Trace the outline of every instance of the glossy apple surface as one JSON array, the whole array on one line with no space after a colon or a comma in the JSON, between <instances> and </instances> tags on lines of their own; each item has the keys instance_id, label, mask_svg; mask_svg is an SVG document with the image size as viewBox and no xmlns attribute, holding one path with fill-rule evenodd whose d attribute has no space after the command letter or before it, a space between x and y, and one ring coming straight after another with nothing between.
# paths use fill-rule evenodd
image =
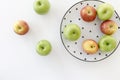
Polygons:
<instances>
[{"instance_id":1,"label":"glossy apple surface","mask_svg":"<svg viewBox=\"0 0 120 80\"><path fill-rule=\"evenodd\" d=\"M91 22L91 21L95 20L97 13L96 9L94 7L90 6L86 6L82 8L80 12L80 14L83 20L87 22Z\"/></svg>"},{"instance_id":2,"label":"glossy apple surface","mask_svg":"<svg viewBox=\"0 0 120 80\"><path fill-rule=\"evenodd\" d=\"M20 34L18 35L23 35L27 33L29 31L29 27L27 23L28 22L26 22L22 20L17 20L19 21L16 21L13 28L15 33Z\"/></svg>"},{"instance_id":3,"label":"glossy apple surface","mask_svg":"<svg viewBox=\"0 0 120 80\"><path fill-rule=\"evenodd\" d=\"M99 19L102 20L108 20L112 17L114 13L114 9L113 6L107 3L102 3L104 4L99 5L97 9L97 14Z\"/></svg>"},{"instance_id":4,"label":"glossy apple surface","mask_svg":"<svg viewBox=\"0 0 120 80\"><path fill-rule=\"evenodd\" d=\"M117 31L118 27L117 23L112 20L108 20L106 21L105 21L101 24L100 29L104 34L111 35L115 33Z\"/></svg>"},{"instance_id":5,"label":"glossy apple surface","mask_svg":"<svg viewBox=\"0 0 120 80\"><path fill-rule=\"evenodd\" d=\"M71 41L75 41L75 40L79 39L80 35L81 35L81 31L79 26L76 24L69 24L64 28L64 32L63 30L64 34L63 32L65 38Z\"/></svg>"},{"instance_id":6,"label":"glossy apple surface","mask_svg":"<svg viewBox=\"0 0 120 80\"><path fill-rule=\"evenodd\" d=\"M45 56L49 54L52 48L52 47L49 41L46 40L42 40L38 42L36 48L37 53L43 56Z\"/></svg>"},{"instance_id":7,"label":"glossy apple surface","mask_svg":"<svg viewBox=\"0 0 120 80\"><path fill-rule=\"evenodd\" d=\"M109 52L115 49L117 44L116 39L110 36L106 35L102 37L99 42L99 47L101 51L105 52Z\"/></svg>"},{"instance_id":8,"label":"glossy apple surface","mask_svg":"<svg viewBox=\"0 0 120 80\"><path fill-rule=\"evenodd\" d=\"M33 7L34 7L35 12L42 15L47 13L48 12L50 8L50 4L48 0L35 0Z\"/></svg>"},{"instance_id":9,"label":"glossy apple surface","mask_svg":"<svg viewBox=\"0 0 120 80\"><path fill-rule=\"evenodd\" d=\"M88 54L95 54L98 50L98 46L97 42L91 39L86 39L88 40L83 41L82 46L83 50Z\"/></svg>"}]
</instances>

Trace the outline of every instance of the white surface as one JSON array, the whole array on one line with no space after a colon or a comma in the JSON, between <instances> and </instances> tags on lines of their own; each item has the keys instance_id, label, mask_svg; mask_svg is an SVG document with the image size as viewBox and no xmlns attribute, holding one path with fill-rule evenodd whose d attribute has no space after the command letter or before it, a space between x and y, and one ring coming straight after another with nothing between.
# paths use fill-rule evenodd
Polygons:
<instances>
[{"instance_id":1,"label":"white surface","mask_svg":"<svg viewBox=\"0 0 120 80\"><path fill-rule=\"evenodd\" d=\"M113 54L108 58L102 61L93 63L85 62L76 59L69 54L65 49L61 41L59 31L60 33L60 26L61 20L64 14L67 10L69 8L74 4L81 0L49 0L51 4L51 8L48 14L42 16L35 13L33 9L33 4L34 0L1 0L0 5L0 49L0 80L120 80L119 73L120 75L120 50L119 52L120 47L116 50L114 54ZM46 39L50 41L51 43L53 48L51 53L50 54L50 55L44 57L37 54L35 50L36 43L42 39ZM15 21L20 19L24 19L23 20L27 21L30 27L30 31L25 35L24 36L20 36L14 33L13 30L13 25ZM105 0L103 1L108 2L112 4L119 14L120 16L120 10L119 6L120 2L119 0Z\"/></svg>"}]
</instances>

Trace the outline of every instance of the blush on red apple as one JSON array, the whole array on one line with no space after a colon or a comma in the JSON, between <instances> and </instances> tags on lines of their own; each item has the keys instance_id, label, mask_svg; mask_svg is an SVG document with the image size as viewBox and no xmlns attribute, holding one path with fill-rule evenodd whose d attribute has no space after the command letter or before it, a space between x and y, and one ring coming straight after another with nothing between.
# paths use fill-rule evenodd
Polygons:
<instances>
[{"instance_id":1,"label":"blush on red apple","mask_svg":"<svg viewBox=\"0 0 120 80\"><path fill-rule=\"evenodd\" d=\"M97 13L96 9L94 7L90 6L86 6L82 8L80 12L80 14L83 20L87 22L91 22L91 21L95 20Z\"/></svg>"},{"instance_id":2,"label":"blush on red apple","mask_svg":"<svg viewBox=\"0 0 120 80\"><path fill-rule=\"evenodd\" d=\"M88 40L84 40L82 44L82 47L84 51L88 54L95 54L98 50L98 46L97 42L91 39L86 39Z\"/></svg>"},{"instance_id":3,"label":"blush on red apple","mask_svg":"<svg viewBox=\"0 0 120 80\"><path fill-rule=\"evenodd\" d=\"M111 35L115 33L117 31L118 27L117 23L112 20L107 20L103 22L102 21L102 25L101 23L100 29L104 34Z\"/></svg>"},{"instance_id":4,"label":"blush on red apple","mask_svg":"<svg viewBox=\"0 0 120 80\"><path fill-rule=\"evenodd\" d=\"M27 33L29 31L29 27L27 23L28 22L26 22L22 20L17 20L19 21L16 21L13 28L15 33L20 34L18 35L23 35Z\"/></svg>"}]
</instances>

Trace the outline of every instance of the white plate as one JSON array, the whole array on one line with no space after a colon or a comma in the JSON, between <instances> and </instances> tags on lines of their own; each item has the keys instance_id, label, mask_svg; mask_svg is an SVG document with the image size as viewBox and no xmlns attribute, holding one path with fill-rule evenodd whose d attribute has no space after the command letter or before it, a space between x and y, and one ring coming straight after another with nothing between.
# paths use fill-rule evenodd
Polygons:
<instances>
[{"instance_id":1,"label":"white plate","mask_svg":"<svg viewBox=\"0 0 120 80\"><path fill-rule=\"evenodd\" d=\"M88 62L94 62L102 60L108 57L115 52L115 51L119 45L120 41L120 35L119 37L120 31L120 20L119 16L115 10L114 13L114 14L112 18L110 19L113 20L118 24L119 28L116 33L112 35L115 39L116 37L117 42L117 46L113 51L104 53L99 50L96 54L90 55L86 54L83 50L81 45L84 40L88 39L92 39L96 41L97 42L98 42L100 38L104 35L100 30L100 28L99 28L101 23L103 22L97 18L99 17L97 17L93 22L89 22L89 23L82 20L80 16L80 11L84 6L89 5L94 7L95 8L96 8L101 4L105 2L93 0L84 0L86 1L81 1L75 4L67 10L67 11L63 17L62 22L61 20L60 30L60 34L62 42L66 50L74 57L80 60ZM72 23L78 24L81 30L81 37L76 41L70 41L65 39L63 35L63 31L64 27L68 24L69 24Z\"/></svg>"}]
</instances>

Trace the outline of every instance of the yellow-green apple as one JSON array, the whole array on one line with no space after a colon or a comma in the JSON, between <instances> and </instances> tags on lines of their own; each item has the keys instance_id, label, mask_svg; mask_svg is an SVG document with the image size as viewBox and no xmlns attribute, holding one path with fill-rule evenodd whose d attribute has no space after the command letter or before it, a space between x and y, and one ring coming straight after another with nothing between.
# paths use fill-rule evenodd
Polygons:
<instances>
[{"instance_id":1,"label":"yellow-green apple","mask_svg":"<svg viewBox=\"0 0 120 80\"><path fill-rule=\"evenodd\" d=\"M107 3L102 3L104 4L99 5L97 9L97 14L99 19L102 20L106 20L110 19L113 15L114 14L114 10L113 6Z\"/></svg>"},{"instance_id":2,"label":"yellow-green apple","mask_svg":"<svg viewBox=\"0 0 120 80\"><path fill-rule=\"evenodd\" d=\"M35 12L42 15L47 13L48 12L50 8L50 4L48 0L35 0L33 7L34 7Z\"/></svg>"},{"instance_id":3,"label":"yellow-green apple","mask_svg":"<svg viewBox=\"0 0 120 80\"><path fill-rule=\"evenodd\" d=\"M88 54L94 54L98 51L99 47L98 49L98 43L95 41L91 39L86 39L88 40L84 40L82 44L82 47L84 51Z\"/></svg>"},{"instance_id":4,"label":"yellow-green apple","mask_svg":"<svg viewBox=\"0 0 120 80\"><path fill-rule=\"evenodd\" d=\"M46 40L42 40L38 42L36 48L37 53L43 56L45 56L49 54L52 48L52 47L49 41Z\"/></svg>"},{"instance_id":5,"label":"yellow-green apple","mask_svg":"<svg viewBox=\"0 0 120 80\"><path fill-rule=\"evenodd\" d=\"M80 35L81 35L81 31L79 26L76 24L70 24L66 25L66 26L63 31L64 37L69 40L71 41L75 41L75 40L79 39Z\"/></svg>"},{"instance_id":6,"label":"yellow-green apple","mask_svg":"<svg viewBox=\"0 0 120 80\"><path fill-rule=\"evenodd\" d=\"M90 6L86 6L82 8L80 12L80 14L83 20L87 22L91 22L91 21L95 20L97 13L96 9L94 7Z\"/></svg>"},{"instance_id":7,"label":"yellow-green apple","mask_svg":"<svg viewBox=\"0 0 120 80\"><path fill-rule=\"evenodd\" d=\"M102 21L102 25L101 23L100 29L104 34L111 35L115 33L117 31L118 27L117 23L112 20L107 20L103 22Z\"/></svg>"},{"instance_id":8,"label":"yellow-green apple","mask_svg":"<svg viewBox=\"0 0 120 80\"><path fill-rule=\"evenodd\" d=\"M117 44L116 39L111 36L107 35L106 35L102 37L99 42L99 47L101 51L105 52L109 52L115 49Z\"/></svg>"},{"instance_id":9,"label":"yellow-green apple","mask_svg":"<svg viewBox=\"0 0 120 80\"><path fill-rule=\"evenodd\" d=\"M15 33L19 34L20 35L24 35L25 34L29 31L29 27L27 23L28 22L26 22L23 20L20 20L16 21L13 28Z\"/></svg>"}]
</instances>

